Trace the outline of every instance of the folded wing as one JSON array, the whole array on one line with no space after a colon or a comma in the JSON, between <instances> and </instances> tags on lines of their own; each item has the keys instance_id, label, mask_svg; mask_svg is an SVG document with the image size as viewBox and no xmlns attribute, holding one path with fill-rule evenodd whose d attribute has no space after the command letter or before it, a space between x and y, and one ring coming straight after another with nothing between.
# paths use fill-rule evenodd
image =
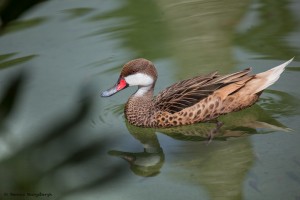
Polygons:
<instances>
[{"instance_id":1,"label":"folded wing","mask_svg":"<svg viewBox=\"0 0 300 200\"><path fill-rule=\"evenodd\" d=\"M199 76L176 83L170 86L164 90L159 93L156 97L154 102L156 109L168 112L173 114L180 111L185 108L192 106L202 100L206 98L217 90L226 86L230 84L230 83L234 83L239 81L245 78L245 76L249 77L250 68L245 69L245 70L231 74L221 76L216 72L203 76Z\"/></svg>"}]
</instances>

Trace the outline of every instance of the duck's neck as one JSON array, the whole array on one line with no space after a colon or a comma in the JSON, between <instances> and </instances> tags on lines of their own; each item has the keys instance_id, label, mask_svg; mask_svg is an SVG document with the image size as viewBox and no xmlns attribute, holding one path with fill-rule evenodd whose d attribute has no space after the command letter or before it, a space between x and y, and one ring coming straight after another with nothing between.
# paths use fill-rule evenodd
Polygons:
<instances>
[{"instance_id":1,"label":"duck's neck","mask_svg":"<svg viewBox=\"0 0 300 200\"><path fill-rule=\"evenodd\" d=\"M149 126L152 120L154 110L153 105L153 96L154 86L152 85L150 86L139 87L137 91L131 96L126 104L125 109L125 116L129 123L138 126Z\"/></svg>"},{"instance_id":2,"label":"duck's neck","mask_svg":"<svg viewBox=\"0 0 300 200\"><path fill-rule=\"evenodd\" d=\"M151 84L150 86L145 86L137 88L139 89L131 96L134 97L140 97L151 98L151 99L153 98L153 94L154 88Z\"/></svg>"}]
</instances>

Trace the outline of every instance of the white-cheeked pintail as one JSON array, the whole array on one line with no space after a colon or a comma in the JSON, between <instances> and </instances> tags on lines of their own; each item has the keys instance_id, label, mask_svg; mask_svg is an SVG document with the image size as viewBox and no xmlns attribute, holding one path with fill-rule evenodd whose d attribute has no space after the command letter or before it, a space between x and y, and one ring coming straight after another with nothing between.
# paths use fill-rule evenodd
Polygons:
<instances>
[{"instance_id":1,"label":"white-cheeked pintail","mask_svg":"<svg viewBox=\"0 0 300 200\"><path fill-rule=\"evenodd\" d=\"M221 75L215 72L205 75L201 75L175 83L162 91L155 97L153 95L154 88L157 78L157 72L155 66L151 61L141 58L130 61L124 65L118 80L114 86L101 94L102 97L108 97L130 86L138 86L138 90L129 98L126 104L124 113L126 118L130 124L142 127L166 127L186 125L213 120L221 115L240 110L248 107L254 104L258 99L263 90L277 81L284 69L293 59L269 70L258 74L250 75L251 67L241 71L226 75Z\"/></svg>"}]
</instances>

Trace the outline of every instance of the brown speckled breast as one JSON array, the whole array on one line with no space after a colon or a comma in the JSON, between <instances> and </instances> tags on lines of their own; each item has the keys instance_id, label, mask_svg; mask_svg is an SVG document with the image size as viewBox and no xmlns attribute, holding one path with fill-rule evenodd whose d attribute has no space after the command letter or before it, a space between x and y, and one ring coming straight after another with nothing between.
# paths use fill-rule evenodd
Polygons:
<instances>
[{"instance_id":1,"label":"brown speckled breast","mask_svg":"<svg viewBox=\"0 0 300 200\"><path fill-rule=\"evenodd\" d=\"M126 104L125 107L124 113L126 118L130 124L141 127L156 127L156 123L155 116L156 111L154 108L152 100L141 97L131 97Z\"/></svg>"}]
</instances>

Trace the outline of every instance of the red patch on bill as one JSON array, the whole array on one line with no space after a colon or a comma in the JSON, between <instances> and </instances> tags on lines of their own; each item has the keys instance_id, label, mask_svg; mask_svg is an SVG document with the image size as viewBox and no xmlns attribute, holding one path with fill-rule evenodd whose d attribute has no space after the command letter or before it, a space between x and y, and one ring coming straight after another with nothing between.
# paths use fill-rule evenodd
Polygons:
<instances>
[{"instance_id":1,"label":"red patch on bill","mask_svg":"<svg viewBox=\"0 0 300 200\"><path fill-rule=\"evenodd\" d=\"M119 84L117 86L117 91L119 91L125 88L127 85L126 81L124 79L120 79Z\"/></svg>"}]
</instances>

